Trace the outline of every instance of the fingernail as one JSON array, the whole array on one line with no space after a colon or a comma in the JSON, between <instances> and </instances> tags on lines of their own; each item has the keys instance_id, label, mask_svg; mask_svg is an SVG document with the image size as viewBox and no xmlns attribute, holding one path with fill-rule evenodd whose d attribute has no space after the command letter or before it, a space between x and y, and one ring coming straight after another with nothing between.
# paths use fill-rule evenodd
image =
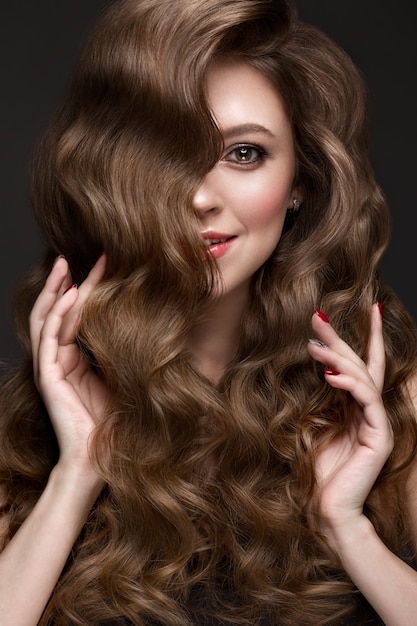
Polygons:
<instances>
[{"instance_id":1,"label":"fingernail","mask_svg":"<svg viewBox=\"0 0 417 626\"><path fill-rule=\"evenodd\" d=\"M63 294L64 295L69 291L74 288L77 288L77 284L73 283L75 284L73 284L64 291Z\"/></svg>"},{"instance_id":2,"label":"fingernail","mask_svg":"<svg viewBox=\"0 0 417 626\"><path fill-rule=\"evenodd\" d=\"M327 315L318 309L316 309L315 312L319 317L321 319L326 323L330 324L329 317L328 319Z\"/></svg>"},{"instance_id":3,"label":"fingernail","mask_svg":"<svg viewBox=\"0 0 417 626\"><path fill-rule=\"evenodd\" d=\"M340 375L340 372L334 369L326 368L324 371L324 373L329 375L334 376Z\"/></svg>"},{"instance_id":4,"label":"fingernail","mask_svg":"<svg viewBox=\"0 0 417 626\"><path fill-rule=\"evenodd\" d=\"M315 339L309 339L308 341L313 344L321 348L326 348L327 346L325 343L319 340L314 338Z\"/></svg>"},{"instance_id":5,"label":"fingernail","mask_svg":"<svg viewBox=\"0 0 417 626\"><path fill-rule=\"evenodd\" d=\"M383 306L379 300L377 300L377 304L381 317L383 317L384 313Z\"/></svg>"}]
</instances>

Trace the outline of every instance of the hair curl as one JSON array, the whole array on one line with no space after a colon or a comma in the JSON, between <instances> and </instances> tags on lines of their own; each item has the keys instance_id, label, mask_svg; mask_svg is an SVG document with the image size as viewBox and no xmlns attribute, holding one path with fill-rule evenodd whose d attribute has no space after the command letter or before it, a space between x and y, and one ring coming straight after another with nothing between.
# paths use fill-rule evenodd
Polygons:
<instances>
[{"instance_id":1,"label":"hair curl","mask_svg":"<svg viewBox=\"0 0 417 626\"><path fill-rule=\"evenodd\" d=\"M338 624L355 609L359 597L337 561L306 522L306 509L314 488L314 452L317 435L336 422L343 430L349 418L344 395L328 387L305 349L312 311L319 306L329 314L336 329L360 355L365 356L372 304L377 298L383 303L387 366L384 399L395 437L396 446L368 500L367 511L381 537L395 551L405 538L404 481L417 444L417 432L404 385L415 363L415 337L412 321L394 293L380 280L380 260L389 238L389 210L369 164L366 125L366 91L361 76L345 53L320 31L299 21L293 8L283 0L119 0L109 7L93 30L74 74L65 103L38 147L32 171L32 199L47 252L20 289L15 308L16 328L26 355L25 363L1 385L0 478L6 489L10 539L34 506L58 457L57 443L44 406L33 382L27 318L56 254L66 254L76 283L81 282L100 251L107 250L109 261L106 277L85 307L78 331L79 343L108 384L112 401L95 437L95 460L107 483L80 536L40 623L92 625L123 616L138 625L153 621L167 625L189 624L199 610L233 623ZM206 264L191 201L194 188L218 158L221 141L206 101L204 80L208 65L218 55L246 62L267 76L283 98L294 130L298 181L306 195L301 211L289 216L276 251L254 278L252 303L243 320L238 354L216 388L191 367L186 339L216 280L216 268ZM106 464L100 451L111 442L111 459Z\"/></svg>"}]
</instances>

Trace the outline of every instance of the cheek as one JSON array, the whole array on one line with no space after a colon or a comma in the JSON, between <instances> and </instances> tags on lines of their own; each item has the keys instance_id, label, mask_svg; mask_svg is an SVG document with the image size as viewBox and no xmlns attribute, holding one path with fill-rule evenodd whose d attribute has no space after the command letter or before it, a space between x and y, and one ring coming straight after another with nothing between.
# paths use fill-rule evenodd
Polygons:
<instances>
[{"instance_id":1,"label":"cheek","mask_svg":"<svg viewBox=\"0 0 417 626\"><path fill-rule=\"evenodd\" d=\"M287 207L289 203L289 192L288 187L276 184L270 184L258 185L251 190L246 196L244 204L245 208L246 220L254 226L272 225L277 223L281 224L285 218Z\"/></svg>"}]
</instances>

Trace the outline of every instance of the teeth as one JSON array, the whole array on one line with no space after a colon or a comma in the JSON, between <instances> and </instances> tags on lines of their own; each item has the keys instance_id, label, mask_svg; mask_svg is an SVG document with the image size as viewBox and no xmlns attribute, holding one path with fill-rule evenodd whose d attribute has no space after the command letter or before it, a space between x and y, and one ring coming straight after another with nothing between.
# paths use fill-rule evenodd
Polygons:
<instances>
[{"instance_id":1,"label":"teeth","mask_svg":"<svg viewBox=\"0 0 417 626\"><path fill-rule=\"evenodd\" d=\"M226 242L227 240L227 238L223 239L219 239L207 240L207 243L209 246L212 245Z\"/></svg>"}]
</instances>

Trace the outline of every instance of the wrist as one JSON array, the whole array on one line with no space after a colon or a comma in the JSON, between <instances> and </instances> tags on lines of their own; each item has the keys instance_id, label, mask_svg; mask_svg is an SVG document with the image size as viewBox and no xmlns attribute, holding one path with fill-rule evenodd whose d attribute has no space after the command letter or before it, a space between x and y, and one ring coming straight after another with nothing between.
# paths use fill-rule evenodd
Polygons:
<instances>
[{"instance_id":1,"label":"wrist","mask_svg":"<svg viewBox=\"0 0 417 626\"><path fill-rule=\"evenodd\" d=\"M105 482L93 468L89 463L82 464L70 463L60 459L57 464L53 469L50 476L50 481L53 486L62 493L72 494L79 498L94 502L104 487Z\"/></svg>"},{"instance_id":2,"label":"wrist","mask_svg":"<svg viewBox=\"0 0 417 626\"><path fill-rule=\"evenodd\" d=\"M376 532L370 520L363 514L360 515L352 516L336 522L328 522L322 525L322 533L326 538L329 545L339 556L343 561L343 555L351 552L352 548L356 548L370 540L370 538L376 536Z\"/></svg>"}]
</instances>

